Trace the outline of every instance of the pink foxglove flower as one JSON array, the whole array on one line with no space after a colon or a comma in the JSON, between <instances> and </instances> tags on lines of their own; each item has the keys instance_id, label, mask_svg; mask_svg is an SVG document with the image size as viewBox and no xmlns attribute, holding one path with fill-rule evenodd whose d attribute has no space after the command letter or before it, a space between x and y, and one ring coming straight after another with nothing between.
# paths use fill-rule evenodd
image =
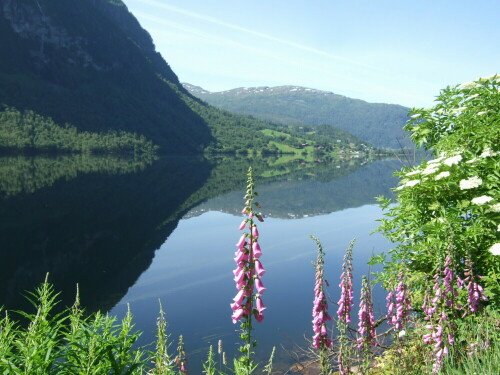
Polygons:
<instances>
[{"instance_id":1,"label":"pink foxglove flower","mask_svg":"<svg viewBox=\"0 0 500 375\"><path fill-rule=\"evenodd\" d=\"M260 246L258 242L254 242L253 247L253 257L256 258L261 258L259 257L263 254L262 253Z\"/></svg>"},{"instance_id":2,"label":"pink foxglove flower","mask_svg":"<svg viewBox=\"0 0 500 375\"><path fill-rule=\"evenodd\" d=\"M454 344L453 330L449 320L449 315L453 315L464 308L458 302L458 288L461 288L465 281L458 278L455 272L457 268L454 262L450 249L441 268L441 272L438 271L434 276L434 285L432 289L433 297L427 291L424 300L423 310L428 324L424 327L429 331L422 337L425 344L433 345L432 351L434 356L432 374L438 374L443 364L444 358L449 352L449 346Z\"/></svg>"},{"instance_id":3,"label":"pink foxglove flower","mask_svg":"<svg viewBox=\"0 0 500 375\"><path fill-rule=\"evenodd\" d=\"M403 272L399 272L398 277L398 283L395 291L390 291L386 299L387 301L387 309L388 307L387 319L388 323L394 325L396 330L401 331L409 319L409 314L411 310L411 305L410 294L408 289L405 283L404 276ZM426 304L426 301L423 303Z\"/></svg>"},{"instance_id":4,"label":"pink foxglove flower","mask_svg":"<svg viewBox=\"0 0 500 375\"><path fill-rule=\"evenodd\" d=\"M255 273L256 273L258 277L260 277L266 272L261 263L259 259L254 259L254 261Z\"/></svg>"},{"instance_id":5,"label":"pink foxglove flower","mask_svg":"<svg viewBox=\"0 0 500 375\"><path fill-rule=\"evenodd\" d=\"M256 225L253 225L252 228L252 235L255 240L257 240L259 236L259 233Z\"/></svg>"},{"instance_id":6,"label":"pink foxglove flower","mask_svg":"<svg viewBox=\"0 0 500 375\"><path fill-rule=\"evenodd\" d=\"M253 212L253 206L259 206L261 205L253 201L255 196L252 172L251 168L249 169L247 191L245 197L245 206L241 212L248 216L241 223L239 227L240 231L248 227L248 233L244 233L236 244L237 250L234 257L237 267L233 272L235 284L238 291L231 304L232 314L232 320L234 324L242 319L249 320L253 313L257 321L262 321L263 317L262 313L266 309L260 297L266 289L263 284L260 278L265 272L260 259L262 252L260 245L257 241L259 237L259 232L253 218L256 217L262 222L262 214ZM254 292L254 287L257 291L258 297ZM256 307L254 310L254 302Z\"/></svg>"},{"instance_id":7,"label":"pink foxglove flower","mask_svg":"<svg viewBox=\"0 0 500 375\"><path fill-rule=\"evenodd\" d=\"M258 294L261 295L263 294L266 289L263 284L260 278L257 278L255 281L255 286Z\"/></svg>"},{"instance_id":8,"label":"pink foxglove flower","mask_svg":"<svg viewBox=\"0 0 500 375\"><path fill-rule=\"evenodd\" d=\"M358 324L358 335L357 344L359 350L369 350L370 346L376 345L375 338L375 324L373 312L373 308L371 290L366 276L363 276L362 281L361 297L360 306L358 314L359 319Z\"/></svg>"},{"instance_id":9,"label":"pink foxglove flower","mask_svg":"<svg viewBox=\"0 0 500 375\"><path fill-rule=\"evenodd\" d=\"M178 366L181 374L188 375L188 373L186 367L187 362L186 353L184 347L183 336L181 335L180 334L179 338L177 350L178 354L177 355L174 359L174 363Z\"/></svg>"},{"instance_id":10,"label":"pink foxglove flower","mask_svg":"<svg viewBox=\"0 0 500 375\"><path fill-rule=\"evenodd\" d=\"M262 313L266 308L260 297L257 297L256 300L256 308L259 314L263 314Z\"/></svg>"},{"instance_id":11,"label":"pink foxglove flower","mask_svg":"<svg viewBox=\"0 0 500 375\"><path fill-rule=\"evenodd\" d=\"M350 316L351 310L354 303L353 300L353 280L352 269L353 271L352 262L352 250L354 243L352 240L344 255L344 262L342 266L343 271L340 277L341 281L339 285L341 289L341 296L338 305L337 315L340 320L348 324L351 321Z\"/></svg>"},{"instance_id":12,"label":"pink foxglove flower","mask_svg":"<svg viewBox=\"0 0 500 375\"><path fill-rule=\"evenodd\" d=\"M315 294L313 304L312 316L313 330L314 334L313 339L313 346L318 349L324 349L331 346L332 342L328 335L328 331L326 326L326 322L332 320L331 316L328 313L328 303L323 289L324 287L324 277L323 272L324 262L323 258L324 254L322 247L318 239L311 235L311 238L317 242L318 252L317 260L315 264L316 273L315 278L315 285L314 290Z\"/></svg>"},{"instance_id":13,"label":"pink foxglove flower","mask_svg":"<svg viewBox=\"0 0 500 375\"><path fill-rule=\"evenodd\" d=\"M478 284L477 279L482 278L479 276L475 276L473 272L473 265L470 257L466 257L466 266L465 275L466 277L463 281L464 284L468 284L466 286L468 298L467 299L468 307L472 313L476 313L480 307L481 301L487 301L487 297L484 295L482 286Z\"/></svg>"},{"instance_id":14,"label":"pink foxglove flower","mask_svg":"<svg viewBox=\"0 0 500 375\"><path fill-rule=\"evenodd\" d=\"M239 227L239 230L243 230L245 228L247 221L245 220L243 220Z\"/></svg>"}]
</instances>

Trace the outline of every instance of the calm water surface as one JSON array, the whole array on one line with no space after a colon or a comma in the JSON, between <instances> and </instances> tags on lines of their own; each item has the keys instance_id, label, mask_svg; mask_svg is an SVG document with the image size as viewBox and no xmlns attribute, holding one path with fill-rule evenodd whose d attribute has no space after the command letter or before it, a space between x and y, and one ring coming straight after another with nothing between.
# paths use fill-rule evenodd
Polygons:
<instances>
[{"instance_id":1,"label":"calm water surface","mask_svg":"<svg viewBox=\"0 0 500 375\"><path fill-rule=\"evenodd\" d=\"M23 306L17 292L35 286L49 270L51 279L62 293L63 302L68 305L74 297L74 286L78 282L82 289L82 301L90 311L102 308L121 318L129 305L135 319L136 327L144 332L140 344L153 343L160 300L167 315L168 331L174 340L183 333L192 373L201 373L200 361L205 358L208 346L222 339L230 359L235 353L238 325L231 324L229 303L236 293L233 278L235 244L242 233L237 229L240 223L245 172L250 162L243 160L210 161L186 158L173 158L128 168L115 161L100 162L107 170L82 166L68 175L66 163L73 166L76 160L37 160L38 165L50 164L52 172L42 173L43 178L33 176L33 161L15 160L22 172L12 172L12 160L0 164L0 173L14 181L0 186L3 198L0 202L0 250L3 254L3 287L0 303L12 308ZM262 298L267 306L264 322L256 325L254 335L259 344L255 352L260 361L265 361L274 345L278 348L277 365L286 368L290 363L289 354L280 347L306 346L305 337L312 337L311 314L313 294L314 272L311 262L316 259L316 247L308 234L313 234L320 239L327 253L325 260L326 278L330 280L332 300L339 300L337 286L344 251L352 237L357 239L354 249L355 283L359 289L361 275L371 272L366 263L371 254L389 250L390 244L378 234L370 235L382 214L372 197L383 194L391 196L390 189L396 183L390 176L400 165L393 161L361 162L290 168L285 173L272 167L272 161L253 163L257 176L257 189L266 219L259 227L260 241L263 251L262 261L267 272L262 279L267 289ZM376 309L383 310L383 295L377 288L374 293ZM62 165L60 175L54 171L54 165Z\"/></svg>"}]
</instances>

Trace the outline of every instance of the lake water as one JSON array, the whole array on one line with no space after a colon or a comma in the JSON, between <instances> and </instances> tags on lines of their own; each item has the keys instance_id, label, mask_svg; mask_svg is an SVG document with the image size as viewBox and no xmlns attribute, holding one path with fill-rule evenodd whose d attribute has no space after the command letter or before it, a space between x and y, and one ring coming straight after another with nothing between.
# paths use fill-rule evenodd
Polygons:
<instances>
[{"instance_id":1,"label":"lake water","mask_svg":"<svg viewBox=\"0 0 500 375\"><path fill-rule=\"evenodd\" d=\"M235 353L238 325L231 324L229 303L236 293L233 278L235 244L241 234L237 227L241 221L246 168L253 164L256 176L256 186L266 219L259 226L262 261L267 271L262 279L267 289L262 298L267 306L264 323L256 324L254 335L259 344L256 349L257 359L265 361L273 346L277 347L277 367L286 368L291 362L289 351L295 345L306 346L305 338L312 337L311 320L314 274L311 263L316 257L316 247L309 234L317 235L326 250L325 269L332 299L339 300L338 279L344 251L351 239L356 238L354 250L355 287L359 288L361 276L370 272L366 262L372 254L388 250L392 245L378 234L371 234L382 214L373 197L380 195L392 196L390 190L397 182L390 176L401 164L392 160L370 162L359 160L301 165L298 161L283 163L278 159L239 159L165 158L152 162L126 161L117 158L65 157L52 158L0 158L0 250L2 254L0 303L11 309L27 306L19 294L41 282L47 272L61 295L63 304L69 305L74 298L75 284L79 283L82 302L89 311L105 310L121 318L129 305L137 328L144 332L140 343L146 345L154 341L156 321L161 300L169 324L168 331L175 341L180 333L184 335L191 373L201 373L200 361L205 357L210 344L215 345L220 338L230 359ZM381 289L374 292L375 308L382 311L385 301Z\"/></svg>"}]
</instances>

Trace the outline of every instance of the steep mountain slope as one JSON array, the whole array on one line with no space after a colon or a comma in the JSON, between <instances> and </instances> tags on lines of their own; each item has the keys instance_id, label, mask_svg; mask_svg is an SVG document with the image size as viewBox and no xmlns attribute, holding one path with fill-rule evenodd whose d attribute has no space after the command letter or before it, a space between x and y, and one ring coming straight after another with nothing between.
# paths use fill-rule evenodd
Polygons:
<instances>
[{"instance_id":1,"label":"steep mountain slope","mask_svg":"<svg viewBox=\"0 0 500 375\"><path fill-rule=\"evenodd\" d=\"M111 129L141 133L168 151L200 150L211 142L210 132L204 121L188 107L175 91L165 81L178 85L178 79L168 65L155 50L151 39L120 0L3 0L0 4L0 103L22 110L32 110L44 116L50 116L58 124L70 123L85 131L99 131Z\"/></svg>"},{"instance_id":2,"label":"steep mountain slope","mask_svg":"<svg viewBox=\"0 0 500 375\"><path fill-rule=\"evenodd\" d=\"M194 95L210 104L233 112L256 116L261 119L292 125L306 124L311 125L327 124L349 132L361 139L377 147L385 147L398 149L404 136L402 128L407 118L408 108L399 105L372 103L346 97L329 92L296 86L241 88L220 92L209 92L200 87L184 83L183 85Z\"/></svg>"},{"instance_id":3,"label":"steep mountain slope","mask_svg":"<svg viewBox=\"0 0 500 375\"><path fill-rule=\"evenodd\" d=\"M32 110L42 115L52 117L58 124L71 123L81 130L98 131L112 129L140 133L162 146L163 151L200 150L210 142L211 134L204 121L188 107L175 91L165 81L178 85L178 79L167 64L155 50L151 39L120 0L3 0L0 7L0 103L22 110Z\"/></svg>"}]
</instances>

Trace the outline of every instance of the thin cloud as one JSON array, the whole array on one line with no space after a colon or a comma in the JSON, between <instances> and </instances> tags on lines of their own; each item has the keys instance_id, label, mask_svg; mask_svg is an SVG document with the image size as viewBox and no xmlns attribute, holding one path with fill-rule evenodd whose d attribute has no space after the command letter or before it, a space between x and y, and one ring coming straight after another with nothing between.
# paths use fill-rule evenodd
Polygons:
<instances>
[{"instance_id":1,"label":"thin cloud","mask_svg":"<svg viewBox=\"0 0 500 375\"><path fill-rule=\"evenodd\" d=\"M283 63L290 66L298 67L326 75L332 77L340 78L344 81L347 81L358 84L366 84L366 81L358 78L354 68L350 65L343 65L341 70L350 70L352 74L336 73L336 69L326 69L313 62L299 61L295 59L290 59L265 49L259 48L238 42L233 39L226 38L216 35L194 28L185 26L174 22L168 21L160 17L152 16L148 14L140 12L135 12L140 19L151 21L158 24L170 27L170 28L187 33L205 40L228 45L237 48L243 49L248 51ZM144 1L157 4L155 1L146 0ZM158 4L164 7L170 7L163 4ZM204 19L208 17L198 15Z\"/></svg>"},{"instance_id":2,"label":"thin cloud","mask_svg":"<svg viewBox=\"0 0 500 375\"><path fill-rule=\"evenodd\" d=\"M159 10L165 10L225 28L269 41L297 50L308 52L310 54L302 54L304 58L309 55L307 59L288 58L268 49L248 45L240 42L234 38L228 38L195 28L168 21L163 18L144 14L144 11L139 14L140 18L155 22L183 32L195 37L216 43L228 45L282 62L289 66L293 66L323 74L323 76L336 78L337 90L346 85L348 81L364 88L365 91L355 89L349 86L348 92L364 96L368 93L375 94L383 92L390 94L394 98L425 101L417 93L392 89L388 83L398 78L382 67L378 67L346 58L314 48L233 24L208 16L154 0L142 0L141 3L149 5ZM416 80L415 85L430 84L421 80ZM337 63L329 68L325 67L328 61ZM325 58L314 61L314 56L321 56Z\"/></svg>"},{"instance_id":3,"label":"thin cloud","mask_svg":"<svg viewBox=\"0 0 500 375\"><path fill-rule=\"evenodd\" d=\"M201 20L220 26L252 35L298 49L327 57L336 60L348 63L375 70L379 70L378 68L373 66L339 56L301 44L279 38L250 29L222 21L218 19L190 11L153 0L142 0L142 2L160 8L166 9L183 15Z\"/></svg>"}]
</instances>

